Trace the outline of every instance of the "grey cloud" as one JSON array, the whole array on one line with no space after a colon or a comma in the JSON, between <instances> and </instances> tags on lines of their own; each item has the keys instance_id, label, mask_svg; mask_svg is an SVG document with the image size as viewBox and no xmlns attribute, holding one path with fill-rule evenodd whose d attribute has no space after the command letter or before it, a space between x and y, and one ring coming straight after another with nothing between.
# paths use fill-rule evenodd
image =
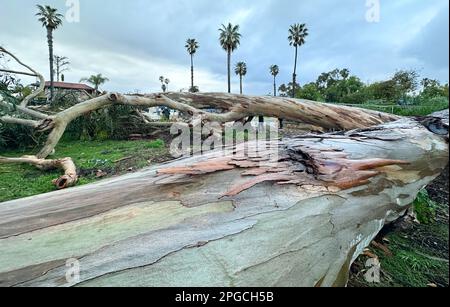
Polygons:
<instances>
[{"instance_id":1,"label":"grey cloud","mask_svg":"<svg viewBox=\"0 0 450 307\"><path fill-rule=\"evenodd\" d=\"M430 76L448 81L448 13L441 13L449 8L447 0L414 0L392 1L381 0L381 21L377 24L369 24L364 18L366 13L365 0L330 1L262 0L229 1L223 0L164 0L158 1L136 0L81 0L81 23L67 23L55 33L55 49L70 53L72 58L74 79L90 71L111 73L109 87L119 90L138 88L142 91L158 90L158 75L173 74L173 89L186 88L189 83L189 58L184 48L185 40L189 37L196 38L200 43L200 48L195 57L198 84L202 90L225 90L226 55L218 43L218 29L220 24L239 20L242 36L241 47L233 55L233 63L242 60L247 62L248 70L244 87L248 94L267 94L271 89L271 79L268 68L271 64L279 64L281 71L278 82L288 82L291 77L294 53L287 40L287 31L290 24L297 22L306 22L311 32L306 44L300 48L299 78L302 83L314 80L321 72L338 67L348 67L364 80L375 80L386 77L399 68L420 68ZM34 18L35 9L31 2L26 0L1 0L0 18L8 26L0 34L0 44L4 43L16 49L27 59L43 56L37 63L45 63L46 53L45 33ZM24 49L19 40L29 40L32 46L39 46L39 50ZM65 8L63 0L48 0L49 4L58 7L62 12ZM422 26L421 21L433 15L435 11L442 12ZM118 61L120 55L127 55L126 66ZM129 64L143 66L130 68ZM232 77L235 84L238 78Z\"/></svg>"}]
</instances>

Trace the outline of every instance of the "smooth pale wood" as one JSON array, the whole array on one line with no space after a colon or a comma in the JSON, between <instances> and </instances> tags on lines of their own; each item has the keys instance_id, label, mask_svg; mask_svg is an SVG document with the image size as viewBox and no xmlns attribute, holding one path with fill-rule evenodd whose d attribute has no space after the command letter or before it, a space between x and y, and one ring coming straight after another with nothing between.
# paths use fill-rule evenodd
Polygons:
<instances>
[{"instance_id":1,"label":"smooth pale wood","mask_svg":"<svg viewBox=\"0 0 450 307\"><path fill-rule=\"evenodd\" d=\"M4 157L0 156L0 163L19 164L25 163L30 164L35 166L39 169L44 171L49 170L56 169L60 169L64 171L64 175L54 179L52 183L59 189L63 189L75 185L78 179L76 168L75 164L71 158L53 159L55 160L45 159L40 159L35 156L25 156L18 158Z\"/></svg>"},{"instance_id":2,"label":"smooth pale wood","mask_svg":"<svg viewBox=\"0 0 450 307\"><path fill-rule=\"evenodd\" d=\"M384 224L394 220L409 208L418 191L439 175L448 162L448 139L434 133L415 120L407 118L375 127L337 134L315 135L286 140L279 145L282 161L276 166L264 159L276 147L271 143L260 157L236 157L228 169L221 161L225 158L215 152L202 156L178 160L134 173L92 184L0 204L0 286L341 286L345 285L350 265L382 228ZM79 281L68 283L65 278L67 270L66 261L71 258L79 259L81 273ZM284 173L289 179L262 180L248 188L249 181L269 173L268 169L277 174ZM348 179L348 171L354 172L360 179L342 186L338 183ZM315 171L294 172L294 168L307 170L307 165ZM302 157L301 152L311 154L311 158ZM249 189L235 190L243 185ZM259 159L261 164L253 164Z\"/></svg>"}]
</instances>

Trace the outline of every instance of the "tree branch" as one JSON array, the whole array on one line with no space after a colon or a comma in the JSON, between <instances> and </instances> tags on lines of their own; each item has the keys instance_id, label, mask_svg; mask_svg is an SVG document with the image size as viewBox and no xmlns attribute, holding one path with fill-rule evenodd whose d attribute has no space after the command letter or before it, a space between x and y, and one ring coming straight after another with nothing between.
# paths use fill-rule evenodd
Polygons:
<instances>
[{"instance_id":1,"label":"tree branch","mask_svg":"<svg viewBox=\"0 0 450 307\"><path fill-rule=\"evenodd\" d=\"M33 73L24 72L12 70L4 69L0 69L0 72L2 72L14 74L26 75L28 76L37 77L39 76Z\"/></svg>"},{"instance_id":2,"label":"tree branch","mask_svg":"<svg viewBox=\"0 0 450 307\"><path fill-rule=\"evenodd\" d=\"M0 94L0 107L2 107L11 111L17 110L19 112L30 116L35 118L44 120L45 119L49 118L49 116L43 113L24 107L20 105L16 105L6 102L2 96Z\"/></svg>"},{"instance_id":3,"label":"tree branch","mask_svg":"<svg viewBox=\"0 0 450 307\"><path fill-rule=\"evenodd\" d=\"M45 85L45 80L43 76L29 66L25 64L21 61L13 54L4 48L0 46L0 52L7 54L13 58L17 63L31 71L34 75L34 76L38 77L40 81L39 86L37 89L23 99L20 105L23 107L26 107L30 101L36 97L42 92L44 91Z\"/></svg>"},{"instance_id":4,"label":"tree branch","mask_svg":"<svg viewBox=\"0 0 450 307\"><path fill-rule=\"evenodd\" d=\"M31 127L35 129L39 126L40 123L38 121L32 120L23 119L9 116L2 116L4 117L0 117L0 121L4 123L11 124L18 124Z\"/></svg>"},{"instance_id":5,"label":"tree branch","mask_svg":"<svg viewBox=\"0 0 450 307\"><path fill-rule=\"evenodd\" d=\"M38 169L43 170L61 169L64 171L64 175L61 176L53 181L53 184L59 189L68 188L66 187L73 186L77 182L77 178L76 167L71 158L67 158L52 160L48 160L40 159L35 156L24 156L20 158L14 158L4 157L0 156L0 163L11 163L9 164L23 163L30 164L36 166Z\"/></svg>"}]
</instances>

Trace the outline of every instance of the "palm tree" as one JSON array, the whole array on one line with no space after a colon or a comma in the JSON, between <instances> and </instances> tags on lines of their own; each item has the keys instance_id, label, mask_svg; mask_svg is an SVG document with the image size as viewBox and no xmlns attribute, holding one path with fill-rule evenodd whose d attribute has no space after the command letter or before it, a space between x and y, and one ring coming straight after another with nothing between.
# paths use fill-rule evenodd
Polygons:
<instances>
[{"instance_id":1,"label":"palm tree","mask_svg":"<svg viewBox=\"0 0 450 307\"><path fill-rule=\"evenodd\" d=\"M295 98L296 77L297 59L298 51L298 47L303 46L301 45L305 44L305 39L308 35L308 29L307 29L305 24L295 24L290 26L288 39L290 44L290 45L295 47L295 60L293 78L292 98Z\"/></svg>"},{"instance_id":2,"label":"palm tree","mask_svg":"<svg viewBox=\"0 0 450 307\"><path fill-rule=\"evenodd\" d=\"M239 25L234 26L230 23L226 26L222 24L222 28L219 29L220 35L219 39L221 46L227 53L227 62L228 84L228 93L231 93L231 69L230 65L231 61L231 53L240 45L240 41L241 35L238 31L239 31Z\"/></svg>"},{"instance_id":3,"label":"palm tree","mask_svg":"<svg viewBox=\"0 0 450 307\"><path fill-rule=\"evenodd\" d=\"M342 69L339 73L344 80L348 80L347 79L350 75L350 70L346 68L345 68L343 69Z\"/></svg>"},{"instance_id":4,"label":"palm tree","mask_svg":"<svg viewBox=\"0 0 450 307\"><path fill-rule=\"evenodd\" d=\"M88 78L83 78L78 82L87 82L93 85L97 93L97 90L98 92L100 86L108 81L109 81L109 79L103 76L101 75L103 74L98 74L96 75L92 75Z\"/></svg>"},{"instance_id":5,"label":"palm tree","mask_svg":"<svg viewBox=\"0 0 450 307\"><path fill-rule=\"evenodd\" d=\"M279 69L278 65L271 65L269 69L270 69L270 72L273 77L274 96L277 96L276 89L276 78L279 73Z\"/></svg>"},{"instance_id":6,"label":"palm tree","mask_svg":"<svg viewBox=\"0 0 450 307\"><path fill-rule=\"evenodd\" d=\"M199 46L198 42L194 39L187 39L185 47L191 58L191 86L190 91L192 92L195 90L194 85L194 70L193 57L199 47Z\"/></svg>"},{"instance_id":7,"label":"palm tree","mask_svg":"<svg viewBox=\"0 0 450 307\"><path fill-rule=\"evenodd\" d=\"M168 89L168 85L170 82L170 80L169 79L164 77L165 76L161 76L160 75L159 80L161 83L161 90L162 88L163 92L166 92Z\"/></svg>"},{"instance_id":8,"label":"palm tree","mask_svg":"<svg viewBox=\"0 0 450 307\"><path fill-rule=\"evenodd\" d=\"M40 18L38 19L42 24L42 26L46 28L47 32L47 38L49 50L50 75L50 101L52 101L54 96L54 78L53 59L54 61L53 52L53 31L57 29L62 23L62 19L63 15L58 13L56 9L46 5L47 6L37 5L38 11L39 12L35 14Z\"/></svg>"},{"instance_id":9,"label":"palm tree","mask_svg":"<svg viewBox=\"0 0 450 307\"><path fill-rule=\"evenodd\" d=\"M243 94L242 85L243 76L245 76L247 72L247 67L245 62L238 62L235 67L235 71L236 75L239 75L240 79L240 92L241 96Z\"/></svg>"}]
</instances>

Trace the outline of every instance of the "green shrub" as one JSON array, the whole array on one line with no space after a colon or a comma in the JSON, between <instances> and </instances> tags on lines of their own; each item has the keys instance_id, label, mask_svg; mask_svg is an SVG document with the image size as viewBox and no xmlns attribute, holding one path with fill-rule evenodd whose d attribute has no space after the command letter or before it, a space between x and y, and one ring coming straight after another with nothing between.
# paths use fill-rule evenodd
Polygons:
<instances>
[{"instance_id":1,"label":"green shrub","mask_svg":"<svg viewBox=\"0 0 450 307\"><path fill-rule=\"evenodd\" d=\"M434 201L430 199L427 191L424 189L419 192L417 197L413 204L413 208L419 222L423 224L430 224L434 222L436 215L436 211L437 205Z\"/></svg>"},{"instance_id":2,"label":"green shrub","mask_svg":"<svg viewBox=\"0 0 450 307\"><path fill-rule=\"evenodd\" d=\"M66 139L75 140L99 140L112 139L116 140L125 139L131 134L136 131L139 126L139 122L133 120L132 114L135 108L131 106L124 106L120 105L99 110L81 116L74 120L68 127L66 131Z\"/></svg>"}]
</instances>

